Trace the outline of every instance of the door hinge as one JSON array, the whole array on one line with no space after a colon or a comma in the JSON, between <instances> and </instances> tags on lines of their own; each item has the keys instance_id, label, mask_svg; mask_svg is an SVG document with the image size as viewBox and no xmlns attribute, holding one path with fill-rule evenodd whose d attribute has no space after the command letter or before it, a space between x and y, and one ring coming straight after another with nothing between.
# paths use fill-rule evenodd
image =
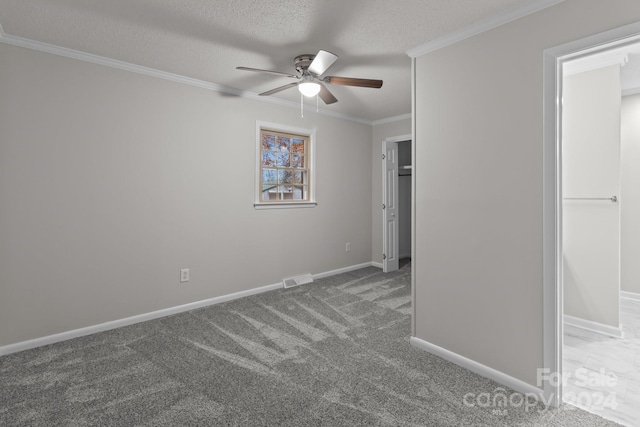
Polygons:
<instances>
[{"instance_id":1,"label":"door hinge","mask_svg":"<svg viewBox=\"0 0 640 427\"><path fill-rule=\"evenodd\" d=\"M383 160L386 159L386 155L384 154L382 154L382 158Z\"/></svg>"},{"instance_id":2,"label":"door hinge","mask_svg":"<svg viewBox=\"0 0 640 427\"><path fill-rule=\"evenodd\" d=\"M383 260L387 259L386 258L386 254L383 254Z\"/></svg>"},{"instance_id":3,"label":"door hinge","mask_svg":"<svg viewBox=\"0 0 640 427\"><path fill-rule=\"evenodd\" d=\"M384 203L382 206L383 211L384 210L386 209L386 205Z\"/></svg>"}]
</instances>

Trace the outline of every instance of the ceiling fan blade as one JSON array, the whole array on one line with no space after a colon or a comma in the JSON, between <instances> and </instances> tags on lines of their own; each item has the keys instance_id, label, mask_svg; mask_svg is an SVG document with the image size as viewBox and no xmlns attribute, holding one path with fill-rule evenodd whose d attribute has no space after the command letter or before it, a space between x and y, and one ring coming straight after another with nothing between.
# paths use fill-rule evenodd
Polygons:
<instances>
[{"instance_id":1,"label":"ceiling fan blade","mask_svg":"<svg viewBox=\"0 0 640 427\"><path fill-rule=\"evenodd\" d=\"M261 96L267 96L290 88L295 87L299 84L297 83L291 83L284 85L274 89L258 94Z\"/></svg>"},{"instance_id":2,"label":"ceiling fan blade","mask_svg":"<svg viewBox=\"0 0 640 427\"><path fill-rule=\"evenodd\" d=\"M267 70L259 69L247 67L236 67L236 69L240 70L256 72L268 73L270 74L283 76L293 78L299 78L299 76L293 75L289 73Z\"/></svg>"},{"instance_id":3,"label":"ceiling fan blade","mask_svg":"<svg viewBox=\"0 0 640 427\"><path fill-rule=\"evenodd\" d=\"M356 78L342 77L332 76L328 76L322 79L326 83L342 85L363 87L374 88L380 88L383 84L383 80L367 79Z\"/></svg>"},{"instance_id":4,"label":"ceiling fan blade","mask_svg":"<svg viewBox=\"0 0 640 427\"><path fill-rule=\"evenodd\" d=\"M336 97L326 88L326 86L321 83L319 83L321 87L319 92L318 95L325 103L326 104L330 104L334 103L338 101Z\"/></svg>"},{"instance_id":5,"label":"ceiling fan blade","mask_svg":"<svg viewBox=\"0 0 640 427\"><path fill-rule=\"evenodd\" d=\"M320 50L315 57L309 66L308 71L317 76L322 75L338 58L338 56L328 51Z\"/></svg>"}]
</instances>

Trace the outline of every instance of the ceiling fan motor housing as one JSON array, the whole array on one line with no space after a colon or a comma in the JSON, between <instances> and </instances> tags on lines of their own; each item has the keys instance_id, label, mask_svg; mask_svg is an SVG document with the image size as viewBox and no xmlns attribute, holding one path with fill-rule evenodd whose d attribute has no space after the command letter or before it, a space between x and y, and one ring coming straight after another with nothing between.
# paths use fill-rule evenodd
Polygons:
<instances>
[{"instance_id":1,"label":"ceiling fan motor housing","mask_svg":"<svg viewBox=\"0 0 640 427\"><path fill-rule=\"evenodd\" d=\"M310 64L311 64L315 57L315 55L309 54L298 55L294 60L294 65L296 69L299 73L304 74L307 70Z\"/></svg>"}]
</instances>

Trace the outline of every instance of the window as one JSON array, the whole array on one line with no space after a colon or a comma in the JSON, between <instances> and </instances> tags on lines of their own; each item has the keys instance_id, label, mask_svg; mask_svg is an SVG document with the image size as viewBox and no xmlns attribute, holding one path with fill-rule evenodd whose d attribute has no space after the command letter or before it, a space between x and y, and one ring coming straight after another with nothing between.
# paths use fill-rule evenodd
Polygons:
<instances>
[{"instance_id":1,"label":"window","mask_svg":"<svg viewBox=\"0 0 640 427\"><path fill-rule=\"evenodd\" d=\"M257 190L255 207L299 207L315 205L313 183L313 132L275 125L259 124L258 129Z\"/></svg>"}]
</instances>

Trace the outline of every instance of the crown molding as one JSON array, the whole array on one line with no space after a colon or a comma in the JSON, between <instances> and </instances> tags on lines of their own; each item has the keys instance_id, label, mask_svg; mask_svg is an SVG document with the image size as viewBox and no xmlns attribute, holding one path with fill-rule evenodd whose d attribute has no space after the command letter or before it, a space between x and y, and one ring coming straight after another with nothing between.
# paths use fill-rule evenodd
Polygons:
<instances>
[{"instance_id":1,"label":"crown molding","mask_svg":"<svg viewBox=\"0 0 640 427\"><path fill-rule=\"evenodd\" d=\"M374 126L393 122L409 119L411 119L412 115L411 113L407 113L407 114L400 115L381 119L373 121L371 124Z\"/></svg>"},{"instance_id":2,"label":"crown molding","mask_svg":"<svg viewBox=\"0 0 640 427\"><path fill-rule=\"evenodd\" d=\"M206 81L180 75L113 59L76 50L62 47L4 33L0 25L0 43L16 46L82 61L118 69L188 85L245 98L279 105L290 108L300 109L300 103L270 97L260 96L256 93L237 89ZM374 123L370 120L344 114L320 108L316 113L323 115L369 125Z\"/></svg>"},{"instance_id":3,"label":"crown molding","mask_svg":"<svg viewBox=\"0 0 640 427\"><path fill-rule=\"evenodd\" d=\"M468 26L439 38L437 38L415 48L411 49L406 52L412 59L437 50L490 30L560 3L565 0L538 0L500 14L475 24Z\"/></svg>"}]
</instances>

